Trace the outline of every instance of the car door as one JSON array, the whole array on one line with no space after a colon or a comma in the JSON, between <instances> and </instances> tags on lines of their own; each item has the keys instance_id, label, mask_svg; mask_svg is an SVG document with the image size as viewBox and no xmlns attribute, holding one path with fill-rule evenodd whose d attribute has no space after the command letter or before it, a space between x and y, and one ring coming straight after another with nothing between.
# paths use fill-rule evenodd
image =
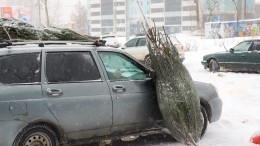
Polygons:
<instances>
[{"instance_id":1,"label":"car door","mask_svg":"<svg viewBox=\"0 0 260 146\"><path fill-rule=\"evenodd\" d=\"M43 69L45 69L45 78L41 79L46 81L44 85L43 83L42 90L46 104L50 110L59 122L69 139L79 139L110 134L110 129L112 125L112 105L111 96L107 84L104 80L104 77L100 71L100 67L96 64L96 60L91 51L82 50L84 49L76 51L59 51L57 52L48 50L44 50L43 53Z\"/></svg>"},{"instance_id":2,"label":"car door","mask_svg":"<svg viewBox=\"0 0 260 146\"><path fill-rule=\"evenodd\" d=\"M255 40L254 42L253 40L253 43L247 55L245 63L247 67L247 70L250 71L260 71L260 42L259 40Z\"/></svg>"},{"instance_id":3,"label":"car door","mask_svg":"<svg viewBox=\"0 0 260 146\"><path fill-rule=\"evenodd\" d=\"M245 41L232 48L230 52L226 54L226 56L223 65L225 68L229 68L234 71L238 71L245 70L247 67L246 62L245 64L246 60L248 53L248 52L252 44L252 42L250 41Z\"/></svg>"},{"instance_id":4,"label":"car door","mask_svg":"<svg viewBox=\"0 0 260 146\"><path fill-rule=\"evenodd\" d=\"M112 97L113 105L113 126L111 132L121 132L139 130L149 128L154 126L158 119L161 119L159 109L157 103L155 94L153 86L153 81L147 77L149 73L148 69L141 65L137 62L128 56L124 54L117 52L105 52L99 51L98 53L101 59L103 66L107 73L108 83Z\"/></svg>"}]
</instances>

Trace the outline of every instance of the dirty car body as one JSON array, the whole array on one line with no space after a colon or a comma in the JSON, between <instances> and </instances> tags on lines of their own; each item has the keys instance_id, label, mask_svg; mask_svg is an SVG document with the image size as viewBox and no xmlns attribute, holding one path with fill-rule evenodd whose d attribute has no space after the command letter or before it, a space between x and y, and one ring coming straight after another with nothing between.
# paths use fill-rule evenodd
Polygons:
<instances>
[{"instance_id":1,"label":"dirty car body","mask_svg":"<svg viewBox=\"0 0 260 146\"><path fill-rule=\"evenodd\" d=\"M155 131L160 131L164 128L161 114L158 107L153 85L155 84L151 76L152 71L127 54L122 51L104 47L77 45L46 45L43 47L22 45L0 49L0 141L1 146L21 145L23 146L33 141L34 135L48 139L48 134L50 143L54 141L57 145L76 144L98 138L110 138L141 133L151 133ZM208 122L215 122L220 118L222 109L222 102L218 95L214 86L206 83L195 82L196 87L201 98L201 104L207 112ZM41 135L36 135L40 133L46 133Z\"/></svg>"}]
</instances>

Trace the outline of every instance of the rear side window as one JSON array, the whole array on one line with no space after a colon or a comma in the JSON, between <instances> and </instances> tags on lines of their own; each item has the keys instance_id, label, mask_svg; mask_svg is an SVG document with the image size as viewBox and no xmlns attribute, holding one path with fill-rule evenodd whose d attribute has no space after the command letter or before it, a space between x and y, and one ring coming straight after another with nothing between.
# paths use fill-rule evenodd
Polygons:
<instances>
[{"instance_id":1,"label":"rear side window","mask_svg":"<svg viewBox=\"0 0 260 146\"><path fill-rule=\"evenodd\" d=\"M137 45L135 46L146 46L146 38L140 38L138 41Z\"/></svg>"},{"instance_id":2,"label":"rear side window","mask_svg":"<svg viewBox=\"0 0 260 146\"><path fill-rule=\"evenodd\" d=\"M126 48L131 47L135 47L135 46L137 39L133 39L129 41L125 44L125 46Z\"/></svg>"},{"instance_id":3,"label":"rear side window","mask_svg":"<svg viewBox=\"0 0 260 146\"><path fill-rule=\"evenodd\" d=\"M47 53L46 60L46 75L48 82L56 83L59 82L71 82L95 80L99 80L100 79L100 75L97 67L90 52L57 52L53 53Z\"/></svg>"},{"instance_id":4,"label":"rear side window","mask_svg":"<svg viewBox=\"0 0 260 146\"><path fill-rule=\"evenodd\" d=\"M29 83L33 83L40 82L40 59L41 61L40 53L28 53L26 54L19 54L11 55L0 57L0 82L3 84L10 84Z\"/></svg>"}]
</instances>

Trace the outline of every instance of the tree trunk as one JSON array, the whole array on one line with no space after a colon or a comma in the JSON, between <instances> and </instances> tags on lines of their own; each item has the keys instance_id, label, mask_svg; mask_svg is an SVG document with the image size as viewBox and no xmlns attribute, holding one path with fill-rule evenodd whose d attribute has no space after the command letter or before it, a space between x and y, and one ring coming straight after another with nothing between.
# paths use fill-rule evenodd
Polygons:
<instances>
[{"instance_id":1,"label":"tree trunk","mask_svg":"<svg viewBox=\"0 0 260 146\"><path fill-rule=\"evenodd\" d=\"M50 27L50 22L49 18L48 7L47 0L44 0L45 9L46 19L47 23L47 27Z\"/></svg>"},{"instance_id":2,"label":"tree trunk","mask_svg":"<svg viewBox=\"0 0 260 146\"><path fill-rule=\"evenodd\" d=\"M147 34L148 42L148 46L154 69L156 73L156 87L157 97L160 109L163 116L164 121L167 127L175 139L187 145L196 145L199 140L201 135L202 126L202 117L200 113L200 101L198 96L192 79L187 69L183 65L179 58L179 55L177 50L170 40L166 33L160 35L155 28L153 28L148 30Z\"/></svg>"},{"instance_id":3,"label":"tree trunk","mask_svg":"<svg viewBox=\"0 0 260 146\"><path fill-rule=\"evenodd\" d=\"M201 29L200 20L200 10L199 6L200 4L200 0L195 0L196 4L196 13L197 25L197 29L200 30Z\"/></svg>"}]
</instances>

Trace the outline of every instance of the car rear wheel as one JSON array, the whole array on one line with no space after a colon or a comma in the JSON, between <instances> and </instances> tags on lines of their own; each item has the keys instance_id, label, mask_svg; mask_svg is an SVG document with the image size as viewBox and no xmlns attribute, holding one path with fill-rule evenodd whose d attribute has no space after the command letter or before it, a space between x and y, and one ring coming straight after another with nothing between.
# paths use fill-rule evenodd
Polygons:
<instances>
[{"instance_id":1,"label":"car rear wheel","mask_svg":"<svg viewBox=\"0 0 260 146\"><path fill-rule=\"evenodd\" d=\"M210 72L214 72L212 73L218 72L220 67L219 66L218 62L214 59L211 59L209 62L209 68Z\"/></svg>"},{"instance_id":2,"label":"car rear wheel","mask_svg":"<svg viewBox=\"0 0 260 146\"><path fill-rule=\"evenodd\" d=\"M152 68L152 62L150 56L147 56L145 59L144 63L147 67Z\"/></svg>"},{"instance_id":3,"label":"car rear wheel","mask_svg":"<svg viewBox=\"0 0 260 146\"><path fill-rule=\"evenodd\" d=\"M34 125L26 127L25 129L21 131L15 141L14 146L60 146L59 141L59 140L56 133L49 127L47 125L43 125L39 124L41 125Z\"/></svg>"}]
</instances>

